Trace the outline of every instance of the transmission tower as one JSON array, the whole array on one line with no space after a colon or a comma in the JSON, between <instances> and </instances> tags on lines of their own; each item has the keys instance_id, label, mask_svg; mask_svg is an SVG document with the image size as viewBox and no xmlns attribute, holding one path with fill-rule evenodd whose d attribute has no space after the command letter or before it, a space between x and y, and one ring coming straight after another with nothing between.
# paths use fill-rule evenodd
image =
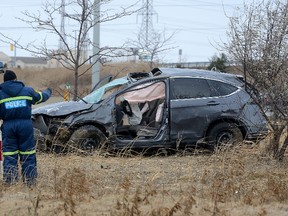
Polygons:
<instances>
[{"instance_id":1,"label":"transmission tower","mask_svg":"<svg viewBox=\"0 0 288 216\"><path fill-rule=\"evenodd\" d=\"M154 11L153 6L153 0L142 0L143 3L142 10L138 11L140 12L137 14L142 16L142 22L140 30L139 35L141 42L143 42L145 48L149 47L150 37L151 36L152 36L154 32L153 23L153 15L157 15L156 11Z\"/></svg>"},{"instance_id":2,"label":"transmission tower","mask_svg":"<svg viewBox=\"0 0 288 216\"><path fill-rule=\"evenodd\" d=\"M65 27L65 0L62 0L61 5L61 10L60 15L61 13L61 19L60 32L63 38L64 39L59 38L59 50L65 50L65 46L63 40L63 39L66 40Z\"/></svg>"},{"instance_id":3,"label":"transmission tower","mask_svg":"<svg viewBox=\"0 0 288 216\"><path fill-rule=\"evenodd\" d=\"M65 18L66 14L65 7L65 0L62 0L61 3L61 10L60 15L61 13L61 19L60 32L63 38L62 40L60 37L59 42L59 50L66 50L65 46L64 41L66 41L65 24ZM89 21L85 21L82 30L83 34L86 34L84 38L83 37L83 42L81 48L81 61L83 61L87 59L88 53L88 49L89 41L87 37L88 26L87 22ZM88 0L85 0L85 5L88 5ZM77 40L76 36L75 35L75 40ZM76 47L75 48L76 50Z\"/></svg>"}]
</instances>

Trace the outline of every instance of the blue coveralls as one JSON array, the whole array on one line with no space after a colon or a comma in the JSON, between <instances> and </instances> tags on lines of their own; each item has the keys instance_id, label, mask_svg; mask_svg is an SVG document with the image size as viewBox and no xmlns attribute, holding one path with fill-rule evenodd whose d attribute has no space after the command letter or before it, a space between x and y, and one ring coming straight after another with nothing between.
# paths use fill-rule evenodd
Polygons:
<instances>
[{"instance_id":1,"label":"blue coveralls","mask_svg":"<svg viewBox=\"0 0 288 216\"><path fill-rule=\"evenodd\" d=\"M20 157L21 170L23 181L28 185L34 185L36 182L37 174L36 153L33 130L31 115L32 104L35 104L46 101L51 95L51 90L49 89L42 92L37 92L31 87L26 87L22 82L13 80L14 81L6 81L0 85L0 117L3 121L2 128L3 149L4 163L3 162L4 170L3 177L5 183L10 184L17 182L19 178L18 173L18 157Z\"/></svg>"}]
</instances>

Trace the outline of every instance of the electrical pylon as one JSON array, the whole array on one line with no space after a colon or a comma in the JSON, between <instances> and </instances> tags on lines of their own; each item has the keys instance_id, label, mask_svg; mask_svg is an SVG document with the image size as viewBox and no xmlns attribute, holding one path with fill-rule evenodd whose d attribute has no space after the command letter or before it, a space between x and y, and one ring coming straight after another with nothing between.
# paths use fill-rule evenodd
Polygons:
<instances>
[{"instance_id":1,"label":"electrical pylon","mask_svg":"<svg viewBox=\"0 0 288 216\"><path fill-rule=\"evenodd\" d=\"M154 32L153 23L153 15L157 15L156 11L154 11L153 6L153 0L142 0L143 3L142 10L140 10L137 14L142 16L142 22L140 30L139 35L141 41L144 45L145 48L149 47L150 39L151 35L152 37Z\"/></svg>"}]
</instances>

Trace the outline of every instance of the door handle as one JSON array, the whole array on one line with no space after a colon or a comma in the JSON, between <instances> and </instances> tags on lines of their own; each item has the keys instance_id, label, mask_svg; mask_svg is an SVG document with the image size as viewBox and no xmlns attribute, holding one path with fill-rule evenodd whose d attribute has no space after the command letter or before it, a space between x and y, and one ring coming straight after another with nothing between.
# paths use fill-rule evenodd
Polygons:
<instances>
[{"instance_id":1,"label":"door handle","mask_svg":"<svg viewBox=\"0 0 288 216\"><path fill-rule=\"evenodd\" d=\"M218 102L214 101L210 101L206 104L209 106L215 106L221 104Z\"/></svg>"}]
</instances>

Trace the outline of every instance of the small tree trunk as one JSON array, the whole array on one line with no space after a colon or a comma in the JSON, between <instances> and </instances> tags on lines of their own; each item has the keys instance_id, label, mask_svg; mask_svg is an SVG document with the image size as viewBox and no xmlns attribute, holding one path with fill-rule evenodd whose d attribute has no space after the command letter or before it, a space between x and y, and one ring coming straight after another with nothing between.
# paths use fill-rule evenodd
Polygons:
<instances>
[{"instance_id":1,"label":"small tree trunk","mask_svg":"<svg viewBox=\"0 0 288 216\"><path fill-rule=\"evenodd\" d=\"M270 155L273 155L273 157L278 150L279 146L279 140L280 136L277 134L279 133L273 132L272 137L269 139L268 144L266 148L266 152Z\"/></svg>"},{"instance_id":2,"label":"small tree trunk","mask_svg":"<svg viewBox=\"0 0 288 216\"><path fill-rule=\"evenodd\" d=\"M268 153L273 155L273 158L277 160L283 160L284 154L288 144L287 136L284 143L280 149L281 142L281 138L283 134L285 131L285 126L283 125L280 126L275 126L274 128L273 137L271 138L267 147L267 151Z\"/></svg>"},{"instance_id":3,"label":"small tree trunk","mask_svg":"<svg viewBox=\"0 0 288 216\"><path fill-rule=\"evenodd\" d=\"M269 154L274 156L278 151L279 147L279 143L281 135L281 132L278 130L279 129L274 127L273 129L274 129L272 133L272 137L269 139L268 144L266 147L266 152Z\"/></svg>"},{"instance_id":4,"label":"small tree trunk","mask_svg":"<svg viewBox=\"0 0 288 216\"><path fill-rule=\"evenodd\" d=\"M282 146L275 156L276 159L280 161L282 161L284 157L286 149L287 149L288 143L288 137L287 134L284 142ZM288 128L286 128L286 133L288 132Z\"/></svg>"},{"instance_id":5,"label":"small tree trunk","mask_svg":"<svg viewBox=\"0 0 288 216\"><path fill-rule=\"evenodd\" d=\"M284 155L288 145L288 138L286 138L284 143L281 148L278 152L276 156L275 154L275 158L280 161L282 161L284 157Z\"/></svg>"},{"instance_id":6,"label":"small tree trunk","mask_svg":"<svg viewBox=\"0 0 288 216\"><path fill-rule=\"evenodd\" d=\"M272 150L274 158L275 158L275 157L278 153L280 145L280 141L281 135L282 133L280 131L276 131L278 132L275 134L275 137L274 142L272 146Z\"/></svg>"},{"instance_id":7,"label":"small tree trunk","mask_svg":"<svg viewBox=\"0 0 288 216\"><path fill-rule=\"evenodd\" d=\"M75 84L74 89L74 93L73 100L76 101L78 96L78 68L76 67L74 71L74 76L75 82L74 86Z\"/></svg>"}]
</instances>

